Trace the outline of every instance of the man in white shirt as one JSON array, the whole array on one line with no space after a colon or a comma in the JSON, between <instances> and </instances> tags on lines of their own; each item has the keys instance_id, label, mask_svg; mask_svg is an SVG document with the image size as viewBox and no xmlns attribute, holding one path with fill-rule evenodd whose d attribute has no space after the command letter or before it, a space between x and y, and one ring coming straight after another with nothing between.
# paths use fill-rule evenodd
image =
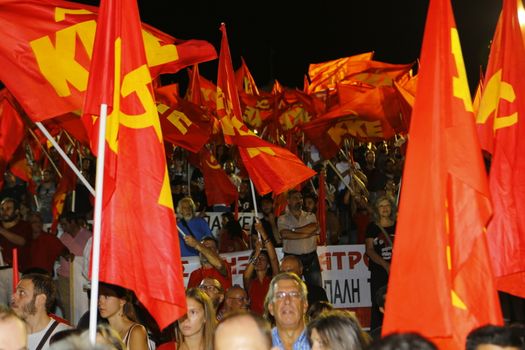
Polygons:
<instances>
[{"instance_id":1,"label":"man in white shirt","mask_svg":"<svg viewBox=\"0 0 525 350\"><path fill-rule=\"evenodd\" d=\"M28 350L36 350L42 342L40 349L45 350L49 349L49 340L53 334L72 327L50 317L49 314L56 301L56 287L52 280L49 276L35 273L31 273L22 276L12 297L11 306L14 312L22 319L26 322L28 335Z\"/></svg>"}]
</instances>

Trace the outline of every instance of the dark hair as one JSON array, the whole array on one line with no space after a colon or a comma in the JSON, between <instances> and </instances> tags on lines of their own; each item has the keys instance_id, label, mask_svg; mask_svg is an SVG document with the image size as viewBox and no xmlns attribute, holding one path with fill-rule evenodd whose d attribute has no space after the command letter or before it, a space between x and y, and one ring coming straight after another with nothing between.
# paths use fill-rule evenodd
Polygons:
<instances>
[{"instance_id":1,"label":"dark hair","mask_svg":"<svg viewBox=\"0 0 525 350\"><path fill-rule=\"evenodd\" d=\"M369 348L369 350L438 350L435 344L420 334L418 333L395 333L387 336L373 343Z\"/></svg>"},{"instance_id":2,"label":"dark hair","mask_svg":"<svg viewBox=\"0 0 525 350\"><path fill-rule=\"evenodd\" d=\"M11 197L5 197L0 203L0 205L6 202L10 202L14 204L13 205L14 210L19 210L20 208L20 203L15 199Z\"/></svg>"},{"instance_id":3,"label":"dark hair","mask_svg":"<svg viewBox=\"0 0 525 350\"><path fill-rule=\"evenodd\" d=\"M287 193L287 197L288 199L292 197L293 195L297 193L301 194L301 192L296 189L290 189Z\"/></svg>"},{"instance_id":4,"label":"dark hair","mask_svg":"<svg viewBox=\"0 0 525 350\"><path fill-rule=\"evenodd\" d=\"M322 313L315 319L310 322L307 327L307 335L310 345L312 345L311 338L311 332L315 329L323 341L330 349L337 350L351 349L358 350L366 348L370 342L370 338L362 329L357 319L349 311L333 310Z\"/></svg>"},{"instance_id":5,"label":"dark hair","mask_svg":"<svg viewBox=\"0 0 525 350\"><path fill-rule=\"evenodd\" d=\"M212 241L214 242L216 247L218 248L219 246L219 244L216 238L211 236L206 236L201 239L201 243L207 241Z\"/></svg>"},{"instance_id":6,"label":"dark hair","mask_svg":"<svg viewBox=\"0 0 525 350\"><path fill-rule=\"evenodd\" d=\"M57 332L52 335L49 339L49 345L51 345L68 337L74 335L79 335L83 332L82 331L75 328L70 328L72 329L65 329Z\"/></svg>"},{"instance_id":7,"label":"dark hair","mask_svg":"<svg viewBox=\"0 0 525 350\"><path fill-rule=\"evenodd\" d=\"M81 214L76 212L70 211L68 211L63 213L59 216L59 220L66 220L66 221L71 223L72 222L80 226L84 223L85 219L85 217Z\"/></svg>"},{"instance_id":8,"label":"dark hair","mask_svg":"<svg viewBox=\"0 0 525 350\"><path fill-rule=\"evenodd\" d=\"M310 306L309 307L307 313L309 320L312 320L316 318L322 313L328 311L330 311L334 309L334 307L330 302L321 300L322 301L317 301Z\"/></svg>"},{"instance_id":9,"label":"dark hair","mask_svg":"<svg viewBox=\"0 0 525 350\"><path fill-rule=\"evenodd\" d=\"M224 228L228 233L231 238L236 238L243 239L242 228L240 224L239 224L237 220L235 220L233 213L229 212L225 212L220 216L227 218L227 222L224 226Z\"/></svg>"},{"instance_id":10,"label":"dark hair","mask_svg":"<svg viewBox=\"0 0 525 350\"><path fill-rule=\"evenodd\" d=\"M524 343L517 331L517 329L504 326L487 325L473 329L467 336L466 343L466 350L476 350L478 346L487 344L496 345L502 347L512 347L523 348Z\"/></svg>"},{"instance_id":11,"label":"dark hair","mask_svg":"<svg viewBox=\"0 0 525 350\"><path fill-rule=\"evenodd\" d=\"M53 309L55 305L57 292L56 287L51 277L47 275L43 274L35 273L24 274L21 278L21 280L31 280L34 286L34 291L33 296L35 297L40 294L44 294L46 297L46 301L45 305L47 313L50 313Z\"/></svg>"},{"instance_id":12,"label":"dark hair","mask_svg":"<svg viewBox=\"0 0 525 350\"><path fill-rule=\"evenodd\" d=\"M125 301L123 308L123 312L126 317L130 320L134 322L138 322L137 314L135 308L133 304L134 299L134 293L126 288L116 285L103 282L99 282L99 295L113 296L117 298L121 299Z\"/></svg>"}]
</instances>

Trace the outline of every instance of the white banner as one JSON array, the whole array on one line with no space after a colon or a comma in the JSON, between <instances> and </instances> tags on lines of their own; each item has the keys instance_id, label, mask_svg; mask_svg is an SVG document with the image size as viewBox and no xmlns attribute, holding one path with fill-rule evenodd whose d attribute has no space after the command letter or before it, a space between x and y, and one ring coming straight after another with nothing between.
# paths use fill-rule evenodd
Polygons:
<instances>
[{"instance_id":1,"label":"white banner","mask_svg":"<svg viewBox=\"0 0 525 350\"><path fill-rule=\"evenodd\" d=\"M367 266L368 260L365 260L365 245L338 245L334 246L318 247L318 253L320 261L324 286L329 300L336 308L346 308L367 307L371 306L370 289L369 283L370 273ZM243 285L242 278L242 272L245 270L251 251L243 251L239 252L222 254L220 255L230 263L232 270L233 284ZM194 270L200 267L200 265L198 257L183 257L182 259L185 284L187 285L190 273ZM280 260L282 256L281 248L277 248L277 254Z\"/></svg>"},{"instance_id":2,"label":"white banner","mask_svg":"<svg viewBox=\"0 0 525 350\"><path fill-rule=\"evenodd\" d=\"M221 226L221 216L222 212L206 212L203 219L207 221L210 228L215 237L219 237L218 236ZM250 230L254 222L255 213L251 212L239 212L238 219L239 223L242 228L246 230ZM258 217L262 217L261 213Z\"/></svg>"}]
</instances>

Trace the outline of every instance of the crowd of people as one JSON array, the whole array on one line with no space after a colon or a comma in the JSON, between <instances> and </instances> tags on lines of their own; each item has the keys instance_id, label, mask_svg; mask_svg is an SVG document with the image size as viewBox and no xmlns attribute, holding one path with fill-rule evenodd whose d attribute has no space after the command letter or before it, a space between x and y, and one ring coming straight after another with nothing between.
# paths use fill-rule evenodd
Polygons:
<instances>
[{"instance_id":1,"label":"crowd of people","mask_svg":"<svg viewBox=\"0 0 525 350\"><path fill-rule=\"evenodd\" d=\"M380 337L396 223L396 211L403 164L402 141L360 145L339 154L332 160L322 162L313 145L302 150L304 162L324 176L316 176L298 188L289 190L284 197L253 196L248 178L230 150L218 145L214 152L239 193L238 203L208 205L202 172L188 165L182 149L176 149L168 160L174 206L176 210L181 257L199 257L200 267L190 273L186 292L188 314L161 332L131 291L118 286L101 283L98 307L100 348L137 350L168 349L198 350L235 348L252 349L401 349L408 348L435 349L434 345L417 334ZM75 257L89 258L92 237L89 228L93 208L84 185L79 183L75 189L80 195L69 195L64 205L66 209L57 219L50 208L57 185L54 172L47 168L42 171L35 195L31 197L26 185L7 171L4 186L0 193L0 242L2 260L0 264L0 304L10 305L11 309L0 310L0 337L3 326L16 328L21 319L26 325L24 332L28 349L48 350L50 342L57 349L79 348L86 341L87 313L75 324L72 316L71 271ZM364 331L355 313L334 309L324 289L317 248L320 243L319 215L326 217L327 244L364 244L369 262L372 307L370 330ZM240 285L232 283L232 269L221 253L252 250ZM256 206L260 215L252 227L242 227L234 215L236 211L253 211ZM203 217L207 211L220 211L222 220L218 234L214 234ZM22 274L16 290L12 294L13 248L18 248L18 269ZM84 157L81 169L88 179L93 180L93 161ZM324 186L326 211L319 214L319 186ZM514 342L515 330L509 334L509 347L522 346L523 334L517 336L521 343ZM523 321L523 303L521 314L514 309L513 321ZM282 247L283 258L278 261L276 247ZM508 332L507 328L490 328L495 332ZM58 224L58 234L48 229Z\"/></svg>"},{"instance_id":2,"label":"crowd of people","mask_svg":"<svg viewBox=\"0 0 525 350\"><path fill-rule=\"evenodd\" d=\"M293 272L280 272L271 279L264 300L264 315L248 310L248 299L242 287L234 285L225 292L216 284L203 282L196 288L186 288L187 313L164 330L163 337L154 337L148 328L152 323L137 310L141 308L132 292L118 286L102 283L98 304L98 322L96 332L96 344L92 344L84 325L72 326L52 313L56 295L56 288L50 276L37 273L23 275L12 298L11 307L0 306L0 348L8 350L42 349L61 350L91 350L95 349L116 350L169 350L173 349L196 350L228 350L232 349L269 350L328 350L366 350L438 350L434 343L418 333L394 333L374 340L361 326L359 321L352 312L333 309L329 302L320 302L309 306L307 285L301 277ZM486 325L472 330L466 338L465 350L521 350L525 348L525 328ZM213 300L217 295L225 293L224 299L220 298L218 303ZM228 297L236 301L228 304Z\"/></svg>"}]
</instances>

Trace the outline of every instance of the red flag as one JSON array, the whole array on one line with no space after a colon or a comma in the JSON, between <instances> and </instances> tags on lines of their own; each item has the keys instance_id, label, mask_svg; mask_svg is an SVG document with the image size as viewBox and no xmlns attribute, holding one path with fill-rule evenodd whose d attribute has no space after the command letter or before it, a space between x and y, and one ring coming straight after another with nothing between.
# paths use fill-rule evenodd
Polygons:
<instances>
[{"instance_id":1,"label":"red flag","mask_svg":"<svg viewBox=\"0 0 525 350\"><path fill-rule=\"evenodd\" d=\"M9 164L9 168L12 173L17 177L21 179L27 183L27 189L31 194L36 194L37 186L32 177L32 171L27 159L24 144L22 143L17 149L14 154Z\"/></svg>"},{"instance_id":2,"label":"red flag","mask_svg":"<svg viewBox=\"0 0 525 350\"><path fill-rule=\"evenodd\" d=\"M91 6L59 0L2 0L0 7L0 25L3 35L0 44L0 79L14 95L31 118L38 121L81 109L85 91L87 86L98 8ZM192 64L216 59L216 51L210 43L198 40L180 41L149 26L143 25L142 36L145 44L147 61L153 77L163 73L174 73L182 68ZM99 82L106 85L111 82Z\"/></svg>"},{"instance_id":3,"label":"red flag","mask_svg":"<svg viewBox=\"0 0 525 350\"><path fill-rule=\"evenodd\" d=\"M23 121L17 111L9 100L7 89L3 89L0 93L0 174L4 174L7 164L11 159L16 150L23 140L25 133L25 129ZM4 179L3 180L3 175L0 178L0 188L2 188Z\"/></svg>"},{"instance_id":4,"label":"red flag","mask_svg":"<svg viewBox=\"0 0 525 350\"><path fill-rule=\"evenodd\" d=\"M317 216L320 229L320 233L318 241L319 245L326 245L327 241L326 224L326 188L324 172L322 170L318 176L319 180L318 189L318 197Z\"/></svg>"},{"instance_id":5,"label":"red flag","mask_svg":"<svg viewBox=\"0 0 525 350\"><path fill-rule=\"evenodd\" d=\"M59 222L59 218L63 211L66 198L68 193L74 191L76 187L77 181L77 177L75 173L62 157L61 157L59 168L61 176L52 199L52 207L53 221L51 227L51 232L55 232ZM70 156L71 161L75 164L77 163L78 155L75 148Z\"/></svg>"},{"instance_id":6,"label":"red flag","mask_svg":"<svg viewBox=\"0 0 525 350\"><path fill-rule=\"evenodd\" d=\"M186 306L178 237L172 201L160 124L155 104L150 73L147 65L136 0L102 0L101 5L99 27L97 31L85 107L86 113L97 114L101 103L107 103L110 107L108 114L106 140L106 157L102 214L100 280L125 287L134 291L138 298L163 329L186 312Z\"/></svg>"},{"instance_id":7,"label":"red flag","mask_svg":"<svg viewBox=\"0 0 525 350\"><path fill-rule=\"evenodd\" d=\"M208 205L210 206L216 204L226 204L228 205L237 201L238 195L237 189L230 180L228 176L222 168L215 158L207 148L203 148L199 153L199 167L203 174L205 186L205 191Z\"/></svg>"},{"instance_id":8,"label":"red flag","mask_svg":"<svg viewBox=\"0 0 525 350\"><path fill-rule=\"evenodd\" d=\"M159 103L157 107L159 114L163 137L167 141L175 145L180 146L193 152L198 152L209 140L212 126L212 122L201 107L188 101L178 98L174 98L176 102L167 104Z\"/></svg>"},{"instance_id":9,"label":"red flag","mask_svg":"<svg viewBox=\"0 0 525 350\"><path fill-rule=\"evenodd\" d=\"M494 209L494 214L487 230L489 246L499 289L525 298L525 158L525 122L521 119L525 118L525 81L523 77L525 73L525 53L518 15L518 5L522 7L518 0L504 0L503 8L493 40L480 104L477 116L478 130L482 147L492 154L489 180Z\"/></svg>"},{"instance_id":10,"label":"red flag","mask_svg":"<svg viewBox=\"0 0 525 350\"><path fill-rule=\"evenodd\" d=\"M410 138L404 171L402 189L383 326L383 333L416 331L431 339L442 349L464 349L466 336L473 328L488 324L503 324L488 253L485 227L491 215L488 186L480 148L476 135L471 99L458 36L449 0L431 0L429 7L421 54L421 68L419 72L419 86L424 88L417 91L410 129Z\"/></svg>"},{"instance_id":11,"label":"red flag","mask_svg":"<svg viewBox=\"0 0 525 350\"><path fill-rule=\"evenodd\" d=\"M355 72L355 62L364 61L370 61L373 56L373 52L364 53L352 56L315 64L310 64L308 71L308 74L310 78L310 84L308 84L308 92L313 93L317 91L331 89L335 88L336 83L348 75L348 72Z\"/></svg>"},{"instance_id":12,"label":"red flag","mask_svg":"<svg viewBox=\"0 0 525 350\"><path fill-rule=\"evenodd\" d=\"M249 95L259 95L259 91L256 84L254 79L243 58L241 57L242 66L235 72L236 85L239 89L239 92L243 92Z\"/></svg>"},{"instance_id":13,"label":"red flag","mask_svg":"<svg viewBox=\"0 0 525 350\"><path fill-rule=\"evenodd\" d=\"M235 82L225 25L221 24L222 35L217 84L217 112L219 116L225 140L228 143L237 145L243 163L259 194L262 195L272 192L276 195L296 186L316 174L313 170L304 165L301 160L287 150L262 140L247 128L243 123L238 93Z\"/></svg>"}]
</instances>

